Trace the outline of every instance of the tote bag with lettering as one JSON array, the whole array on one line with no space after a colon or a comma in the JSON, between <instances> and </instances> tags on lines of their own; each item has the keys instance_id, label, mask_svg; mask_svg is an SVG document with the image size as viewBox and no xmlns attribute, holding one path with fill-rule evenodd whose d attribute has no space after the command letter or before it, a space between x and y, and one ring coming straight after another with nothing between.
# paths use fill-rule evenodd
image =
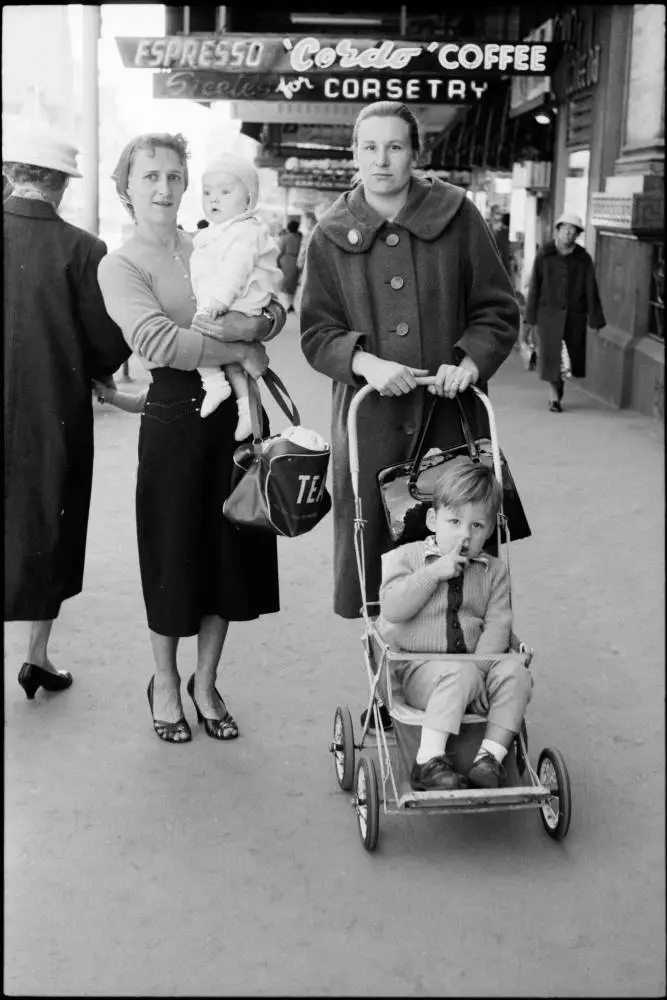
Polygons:
<instances>
[{"instance_id":1,"label":"tote bag with lettering","mask_svg":"<svg viewBox=\"0 0 667 1000\"><path fill-rule=\"evenodd\" d=\"M223 515L239 528L272 532L278 535L292 537L306 533L316 526L331 509L331 499L325 485L330 455L329 446L323 441L323 447L311 448L279 435L261 439L261 399L256 380L248 378L253 435L253 440L240 446L235 450L231 492L223 505ZM299 413L281 380L269 368L263 377L265 384L280 407L295 427L300 427ZM320 436L310 432L315 440Z\"/></svg>"}]
</instances>

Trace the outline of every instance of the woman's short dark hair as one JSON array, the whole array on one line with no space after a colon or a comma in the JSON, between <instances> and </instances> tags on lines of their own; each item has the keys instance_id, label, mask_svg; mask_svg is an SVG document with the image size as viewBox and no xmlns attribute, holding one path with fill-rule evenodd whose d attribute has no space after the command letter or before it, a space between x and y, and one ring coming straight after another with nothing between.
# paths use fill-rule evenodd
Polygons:
<instances>
[{"instance_id":1,"label":"woman's short dark hair","mask_svg":"<svg viewBox=\"0 0 667 1000\"><path fill-rule=\"evenodd\" d=\"M287 230L291 233L297 233L299 230L299 221L295 220L290 220L287 225Z\"/></svg>"},{"instance_id":2,"label":"woman's short dark hair","mask_svg":"<svg viewBox=\"0 0 667 1000\"><path fill-rule=\"evenodd\" d=\"M420 122L410 108L401 102L391 101L379 101L368 105L359 112L354 125L353 134L353 149L358 143L358 130L361 122L372 117L397 117L409 125L411 146L414 153L421 153L423 146L423 130Z\"/></svg>"},{"instance_id":3,"label":"woman's short dark hair","mask_svg":"<svg viewBox=\"0 0 667 1000\"><path fill-rule=\"evenodd\" d=\"M154 157L157 148L164 148L174 151L179 159L183 170L184 190L188 185L188 173L187 160L189 156L187 139L182 134L160 133L146 133L138 136L125 145L112 175L119 198L133 219L135 215L128 193L129 176L131 172L134 156L137 150L144 150Z\"/></svg>"},{"instance_id":4,"label":"woman's short dark hair","mask_svg":"<svg viewBox=\"0 0 667 1000\"><path fill-rule=\"evenodd\" d=\"M13 161L5 161L3 165L3 172L14 187L24 184L31 184L51 194L59 194L65 187L69 178L68 174L59 170Z\"/></svg>"}]
</instances>

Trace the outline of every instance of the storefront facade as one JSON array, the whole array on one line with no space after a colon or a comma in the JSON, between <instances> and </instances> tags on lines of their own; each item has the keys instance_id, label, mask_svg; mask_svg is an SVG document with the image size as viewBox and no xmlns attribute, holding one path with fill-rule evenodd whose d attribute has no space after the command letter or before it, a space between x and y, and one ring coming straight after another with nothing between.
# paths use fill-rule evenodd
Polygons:
<instances>
[{"instance_id":1,"label":"storefront facade","mask_svg":"<svg viewBox=\"0 0 667 1000\"><path fill-rule=\"evenodd\" d=\"M555 20L555 39L564 43L564 53L552 83L558 110L553 186L555 216L566 209L583 216L585 226L582 242L593 257L608 326L598 332L588 331L586 388L618 407L631 407L661 420L664 415L664 132L665 8L661 5L574 7Z\"/></svg>"}]
</instances>

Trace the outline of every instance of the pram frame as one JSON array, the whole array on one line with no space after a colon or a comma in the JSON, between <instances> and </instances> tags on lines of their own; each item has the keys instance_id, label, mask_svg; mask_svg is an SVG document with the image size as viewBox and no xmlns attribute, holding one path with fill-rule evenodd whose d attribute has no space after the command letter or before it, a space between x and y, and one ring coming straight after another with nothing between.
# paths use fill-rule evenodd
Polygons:
<instances>
[{"instance_id":1,"label":"pram frame","mask_svg":"<svg viewBox=\"0 0 667 1000\"><path fill-rule=\"evenodd\" d=\"M359 464L357 416L360 405L375 389L367 384L359 390L351 402L347 420L349 462L355 507L354 530L354 546L362 600L361 612L365 631L361 638L370 688L369 703L359 743L354 743L354 749L363 750L372 717L374 721L376 746L380 768L381 798L385 815L417 810L421 813L464 812L482 812L540 807L547 827L549 810L553 813L551 789L541 783L529 760L523 727L516 737L521 757L530 780L530 787L525 785L490 789L464 789L420 792L398 786L391 763L389 746L396 746L396 736L388 737L380 721L377 691L384 675L386 679L382 696L390 715L408 724L420 725L416 718L424 713L399 702L392 690L391 661L423 661L426 654L429 660L496 660L524 655L525 667L529 666L535 652L512 635L511 646L512 652L490 656L431 653L410 654L403 651L395 652L384 641L376 627L370 609L379 607L379 602L368 602L366 598L366 571L363 544L364 519L359 488ZM488 415L494 474L502 486L502 469L495 416L489 398L475 387L469 387L483 404ZM510 572L510 536L507 521L501 506L497 521L498 553L502 549L509 576ZM485 723L485 717L466 713L462 724ZM434 376L417 377L417 385L426 387L435 383ZM380 649L380 663L373 670L373 642ZM505 527L505 541L503 545L501 527ZM389 801L388 784L394 801ZM414 719L406 718L406 710Z\"/></svg>"}]
</instances>

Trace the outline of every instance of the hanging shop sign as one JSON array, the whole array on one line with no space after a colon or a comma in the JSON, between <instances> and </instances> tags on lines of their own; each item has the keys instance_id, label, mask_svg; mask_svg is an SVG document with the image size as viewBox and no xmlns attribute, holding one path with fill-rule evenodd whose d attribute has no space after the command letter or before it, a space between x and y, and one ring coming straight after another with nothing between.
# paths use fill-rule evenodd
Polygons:
<instances>
[{"instance_id":1,"label":"hanging shop sign","mask_svg":"<svg viewBox=\"0 0 667 1000\"><path fill-rule=\"evenodd\" d=\"M572 7L556 17L554 21L554 38L559 47L563 46L566 52L559 70L559 76L566 96L570 97L597 84L599 79L602 45L595 43L596 29L595 8L582 8Z\"/></svg>"},{"instance_id":2,"label":"hanging shop sign","mask_svg":"<svg viewBox=\"0 0 667 1000\"><path fill-rule=\"evenodd\" d=\"M319 76L311 78L304 76L251 73L237 74L187 70L155 74L153 95L157 98L191 99L196 100L265 101L306 100L310 102L366 102L380 100L396 100L412 104L466 104L476 103L486 91L487 83L472 79L457 79L446 77L427 77L405 76L380 77L361 74L344 76Z\"/></svg>"},{"instance_id":3,"label":"hanging shop sign","mask_svg":"<svg viewBox=\"0 0 667 1000\"><path fill-rule=\"evenodd\" d=\"M303 171L292 171L278 170L278 186L285 188L307 188L316 190L335 191L341 192L349 190L353 183L345 177L332 175L328 172Z\"/></svg>"},{"instance_id":4,"label":"hanging shop sign","mask_svg":"<svg viewBox=\"0 0 667 1000\"><path fill-rule=\"evenodd\" d=\"M510 104L509 116L514 117L533 110L543 104L545 98L551 90L551 76L530 76L514 76L511 81ZM550 19L542 24L527 36L527 41L551 43L553 36L553 20Z\"/></svg>"},{"instance_id":5,"label":"hanging shop sign","mask_svg":"<svg viewBox=\"0 0 667 1000\"><path fill-rule=\"evenodd\" d=\"M229 114L232 119L260 123L301 123L308 125L352 126L358 114L367 105L362 102L341 102L275 101L234 101L229 104ZM444 105L422 105L412 107L426 132L439 132L448 125L457 111Z\"/></svg>"},{"instance_id":6,"label":"hanging shop sign","mask_svg":"<svg viewBox=\"0 0 667 1000\"><path fill-rule=\"evenodd\" d=\"M466 40L456 41L415 41L396 39L287 36L279 34L232 33L223 35L211 35L152 37L118 37L116 41L124 64L128 68L204 71L208 70L233 74L247 73L337 75L372 73L376 75L414 74L467 76L532 75L548 75L555 54L550 44L529 42L513 43Z\"/></svg>"},{"instance_id":7,"label":"hanging shop sign","mask_svg":"<svg viewBox=\"0 0 667 1000\"><path fill-rule=\"evenodd\" d=\"M286 160L283 167L278 171L278 185L282 187L311 188L318 190L345 191L351 189L356 173L356 167L352 160L339 161L331 160L312 160L293 157Z\"/></svg>"}]
</instances>

